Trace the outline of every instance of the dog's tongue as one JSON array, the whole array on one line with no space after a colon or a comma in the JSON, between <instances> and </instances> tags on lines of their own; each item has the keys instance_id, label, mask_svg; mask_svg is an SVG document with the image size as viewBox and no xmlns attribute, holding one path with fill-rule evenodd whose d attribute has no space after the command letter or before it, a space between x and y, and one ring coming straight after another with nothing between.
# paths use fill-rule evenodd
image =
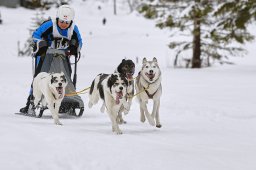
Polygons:
<instances>
[{"instance_id":1,"label":"dog's tongue","mask_svg":"<svg viewBox=\"0 0 256 170\"><path fill-rule=\"evenodd\" d=\"M56 87L56 89L58 93L59 94L63 94L63 87Z\"/></svg>"},{"instance_id":2,"label":"dog's tongue","mask_svg":"<svg viewBox=\"0 0 256 170\"><path fill-rule=\"evenodd\" d=\"M128 79L129 80L133 79L132 74L128 73L126 75Z\"/></svg>"},{"instance_id":3,"label":"dog's tongue","mask_svg":"<svg viewBox=\"0 0 256 170\"><path fill-rule=\"evenodd\" d=\"M152 80L153 79L155 75L153 74L148 74L149 73L145 74L149 77L148 78Z\"/></svg>"},{"instance_id":4,"label":"dog's tongue","mask_svg":"<svg viewBox=\"0 0 256 170\"><path fill-rule=\"evenodd\" d=\"M120 92L116 92L116 104L119 104L120 102L121 97L122 99L123 93L121 91Z\"/></svg>"}]
</instances>

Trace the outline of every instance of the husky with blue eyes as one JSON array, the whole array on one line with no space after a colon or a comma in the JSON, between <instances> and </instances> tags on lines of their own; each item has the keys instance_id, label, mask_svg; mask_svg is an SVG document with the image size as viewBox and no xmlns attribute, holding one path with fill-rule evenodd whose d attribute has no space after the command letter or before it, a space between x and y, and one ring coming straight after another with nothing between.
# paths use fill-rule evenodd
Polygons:
<instances>
[{"instance_id":1,"label":"husky with blue eyes","mask_svg":"<svg viewBox=\"0 0 256 170\"><path fill-rule=\"evenodd\" d=\"M90 108L94 105L98 103L100 97L102 99L106 108L108 114L112 123L112 131L116 133L117 134L122 134L122 132L119 127L118 122L118 114L121 108L124 107L126 115L128 112L129 107L126 100L127 96L127 90L128 82L124 75L119 73L116 73L112 74L99 74L93 81L90 88L89 96L89 100L88 107Z\"/></svg>"},{"instance_id":2,"label":"husky with blue eyes","mask_svg":"<svg viewBox=\"0 0 256 170\"><path fill-rule=\"evenodd\" d=\"M56 125L62 125L62 124L59 120L58 111L59 113L59 108L64 97L65 93L65 89L67 85L67 81L65 76L63 72L59 73L51 73L51 74L44 72L40 72L34 79L33 84L33 88L34 106L37 107L41 104L41 107L48 107L51 113L53 118Z\"/></svg>"},{"instance_id":3,"label":"husky with blue eyes","mask_svg":"<svg viewBox=\"0 0 256 170\"><path fill-rule=\"evenodd\" d=\"M145 122L145 116L150 124L159 128L163 125L160 124L159 113L160 103L160 99L162 92L162 90L161 79L162 81L160 68L159 66L156 57L155 59L154 57L152 61L147 61L146 57L143 60L143 65L141 70L136 78L135 88L137 93L138 93L137 97L138 99L140 104L141 122ZM153 110L151 115L148 110L147 105L149 99L153 99Z\"/></svg>"}]
</instances>

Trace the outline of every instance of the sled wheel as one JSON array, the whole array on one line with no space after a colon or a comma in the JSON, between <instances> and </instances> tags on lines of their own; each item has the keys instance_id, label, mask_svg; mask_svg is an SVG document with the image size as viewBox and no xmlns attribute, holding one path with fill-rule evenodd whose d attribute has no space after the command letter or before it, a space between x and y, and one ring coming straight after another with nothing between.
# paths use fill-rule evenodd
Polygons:
<instances>
[{"instance_id":1,"label":"sled wheel","mask_svg":"<svg viewBox=\"0 0 256 170\"><path fill-rule=\"evenodd\" d=\"M41 118L45 109L40 109L40 111L38 117L39 118Z\"/></svg>"}]
</instances>

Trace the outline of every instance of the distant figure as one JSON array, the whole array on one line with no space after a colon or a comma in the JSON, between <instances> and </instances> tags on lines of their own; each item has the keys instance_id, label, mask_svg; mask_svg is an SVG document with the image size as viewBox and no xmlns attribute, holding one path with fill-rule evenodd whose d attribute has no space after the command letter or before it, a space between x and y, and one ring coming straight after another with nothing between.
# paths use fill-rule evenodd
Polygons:
<instances>
[{"instance_id":1,"label":"distant figure","mask_svg":"<svg viewBox=\"0 0 256 170\"><path fill-rule=\"evenodd\" d=\"M101 6L99 4L98 9L99 10L101 10Z\"/></svg>"},{"instance_id":2,"label":"distant figure","mask_svg":"<svg viewBox=\"0 0 256 170\"><path fill-rule=\"evenodd\" d=\"M105 25L107 21L106 18L102 18L104 19L102 21L103 25Z\"/></svg>"},{"instance_id":3,"label":"distant figure","mask_svg":"<svg viewBox=\"0 0 256 170\"><path fill-rule=\"evenodd\" d=\"M136 56L136 64L140 63L139 62L139 58L140 57Z\"/></svg>"}]
</instances>

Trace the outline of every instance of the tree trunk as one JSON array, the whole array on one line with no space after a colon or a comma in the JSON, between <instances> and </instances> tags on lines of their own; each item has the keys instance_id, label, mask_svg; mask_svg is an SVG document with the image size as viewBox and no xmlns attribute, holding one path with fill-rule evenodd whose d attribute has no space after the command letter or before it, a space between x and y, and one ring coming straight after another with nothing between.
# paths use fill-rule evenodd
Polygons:
<instances>
[{"instance_id":1,"label":"tree trunk","mask_svg":"<svg viewBox=\"0 0 256 170\"><path fill-rule=\"evenodd\" d=\"M112 0L114 1L114 15L116 15L117 14L116 9L116 0Z\"/></svg>"},{"instance_id":2,"label":"tree trunk","mask_svg":"<svg viewBox=\"0 0 256 170\"><path fill-rule=\"evenodd\" d=\"M131 2L129 1L131 0L127 0L130 10L131 13L133 11L133 7Z\"/></svg>"},{"instance_id":3,"label":"tree trunk","mask_svg":"<svg viewBox=\"0 0 256 170\"><path fill-rule=\"evenodd\" d=\"M201 68L201 58L200 60L201 52L201 42L200 35L201 37L200 22L200 18L196 17L194 20L194 24L193 41L193 51L192 64L192 68Z\"/></svg>"}]
</instances>

